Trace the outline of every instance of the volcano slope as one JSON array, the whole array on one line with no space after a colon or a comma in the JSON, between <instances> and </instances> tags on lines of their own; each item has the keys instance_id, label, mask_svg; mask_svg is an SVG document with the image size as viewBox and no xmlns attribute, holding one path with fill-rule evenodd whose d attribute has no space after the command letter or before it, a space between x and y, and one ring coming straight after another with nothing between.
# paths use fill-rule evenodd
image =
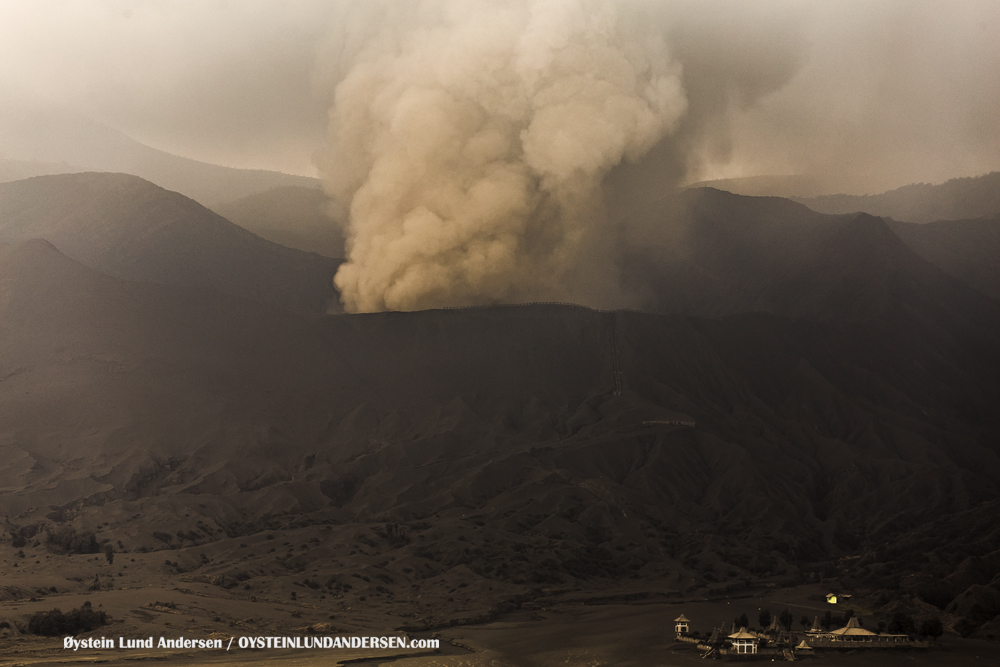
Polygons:
<instances>
[{"instance_id":1,"label":"volcano slope","mask_svg":"<svg viewBox=\"0 0 1000 667\"><path fill-rule=\"evenodd\" d=\"M36 177L0 185L0 242L13 243L42 237L73 258L103 273L126 279L199 286L305 313L325 313L330 308L340 310L332 280L340 261L281 246L258 237L214 213L189 198L127 174L79 173Z\"/></svg>"},{"instance_id":2,"label":"volcano slope","mask_svg":"<svg viewBox=\"0 0 1000 667\"><path fill-rule=\"evenodd\" d=\"M771 197L742 197L709 188L698 188L641 208L625 225L620 254L624 280L638 296L638 301L645 309L716 316L744 312L768 312L814 319L865 318L896 303L898 288L891 288L894 268L915 260L886 231L895 234L912 252L994 300L1000 297L1000 220L994 217L971 220L946 220L921 224L876 219L866 214L821 215L788 200ZM925 275L923 270L911 270L910 275Z\"/></svg>"},{"instance_id":3,"label":"volcano slope","mask_svg":"<svg viewBox=\"0 0 1000 667\"><path fill-rule=\"evenodd\" d=\"M949 274L962 280L985 295L1000 301L1000 217L966 220L945 220L924 224L907 223L890 220L886 221L892 229L915 253L931 262Z\"/></svg>"},{"instance_id":4,"label":"volcano slope","mask_svg":"<svg viewBox=\"0 0 1000 667\"><path fill-rule=\"evenodd\" d=\"M320 188L287 186L273 189L213 206L213 210L229 220L260 237L288 247L335 258L345 258L345 240L342 226L331 217L332 202Z\"/></svg>"},{"instance_id":5,"label":"volcano slope","mask_svg":"<svg viewBox=\"0 0 1000 667\"><path fill-rule=\"evenodd\" d=\"M574 306L532 305L303 318L284 310L193 287L123 281L86 268L39 239L4 248L0 261L0 482L5 536L1 558L22 563L3 595L12 598L100 595L110 609L118 598L129 623L149 622L141 587L212 595L217 629L258 614L245 605L267 606L273 628L319 623L335 614L337 628L430 627L485 618L525 599L568 590L705 594L767 581L833 577L888 601L917 592L965 634L987 631L1000 537L995 528L1000 477L996 404L1000 396L1000 306L913 254L877 217L821 217L781 222L802 209L781 200L743 198L705 190L687 202L686 252L645 266L676 273L695 256L704 273L676 284L647 272L664 313L600 312ZM690 290L700 290L707 313L681 314ZM113 565L87 555L105 541L121 553ZM645 219L670 229L669 206ZM699 238L729 242L713 256ZM963 574L934 587L937 570Z\"/></svg>"}]
</instances>

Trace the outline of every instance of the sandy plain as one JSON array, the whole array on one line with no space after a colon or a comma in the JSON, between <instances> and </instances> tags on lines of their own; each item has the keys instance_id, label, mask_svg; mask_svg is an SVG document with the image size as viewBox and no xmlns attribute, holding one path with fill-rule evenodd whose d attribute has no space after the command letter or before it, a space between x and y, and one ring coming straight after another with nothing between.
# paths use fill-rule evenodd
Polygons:
<instances>
[{"instance_id":1,"label":"sandy plain","mask_svg":"<svg viewBox=\"0 0 1000 667\"><path fill-rule=\"evenodd\" d=\"M743 613L754 620L763 607L776 614L787 607L798 618L825 614L820 585L735 591L728 595L705 593L683 599L675 592L662 587L609 588L601 591L550 591L481 623L447 599L449 588L444 581L421 591L422 604L435 608L439 627L413 632L407 605L382 598L361 600L338 596L289 600L226 591L205 582L181 581L180 577L160 575L152 584L153 559L163 560L161 554L122 554L112 565L83 556L72 557L96 570L118 568L136 573L115 578L123 585L111 590L55 593L39 598L0 601L0 619L22 621L35 611L76 608L86 601L111 615L110 625L77 637L138 638L148 637L222 639L224 647L234 637L231 650L64 650L62 637L43 638L0 631L0 665L98 664L117 665L155 664L160 665L391 665L395 667L544 667L560 665L620 665L625 666L705 664L691 645L673 640L672 620L682 613L692 620L692 629L705 633ZM1000 665L1000 655L994 643L945 636L930 650L820 652L804 662L831 667L898 667ZM240 636L399 636L440 639L439 650L361 649L238 649ZM56 563L44 566L44 558L12 568L6 563L5 590L51 580ZM855 608L864 613L862 601Z\"/></svg>"}]
</instances>

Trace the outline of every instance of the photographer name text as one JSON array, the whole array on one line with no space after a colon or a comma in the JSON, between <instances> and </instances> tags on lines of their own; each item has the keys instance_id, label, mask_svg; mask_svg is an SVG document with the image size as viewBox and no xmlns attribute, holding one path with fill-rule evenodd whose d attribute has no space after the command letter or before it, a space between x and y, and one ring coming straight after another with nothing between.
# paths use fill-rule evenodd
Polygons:
<instances>
[{"instance_id":1,"label":"photographer name text","mask_svg":"<svg viewBox=\"0 0 1000 667\"><path fill-rule=\"evenodd\" d=\"M63 639L63 648L67 650L170 649L184 649L229 650L233 648L247 649L440 649L440 639L413 639L403 636L311 636L250 636L230 637L228 641L216 638L206 639L178 637L174 638L163 637L131 638L120 637L116 639L103 637L78 639L68 636Z\"/></svg>"}]
</instances>

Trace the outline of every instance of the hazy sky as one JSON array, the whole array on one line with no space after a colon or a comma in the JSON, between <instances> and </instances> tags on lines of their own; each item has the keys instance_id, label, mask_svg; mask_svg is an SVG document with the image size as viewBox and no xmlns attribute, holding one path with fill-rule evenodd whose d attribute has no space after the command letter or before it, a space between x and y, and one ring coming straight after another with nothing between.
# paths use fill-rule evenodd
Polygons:
<instances>
[{"instance_id":1,"label":"hazy sky","mask_svg":"<svg viewBox=\"0 0 1000 667\"><path fill-rule=\"evenodd\" d=\"M1000 168L1000 1L950 2L888 1L766 2L662 2L630 3L652 6L668 48L679 67L689 115L672 136L692 179L765 173L805 173L822 177L834 189L875 192L914 181L938 181ZM339 78L346 74L345 57L375 33L380 14L357 8L380 3L291 0L278 1L0 0L0 98L54 102L75 109L159 148L215 163L315 174L314 153L326 149L327 119ZM394 2L403 14L417 2Z\"/></svg>"}]
</instances>

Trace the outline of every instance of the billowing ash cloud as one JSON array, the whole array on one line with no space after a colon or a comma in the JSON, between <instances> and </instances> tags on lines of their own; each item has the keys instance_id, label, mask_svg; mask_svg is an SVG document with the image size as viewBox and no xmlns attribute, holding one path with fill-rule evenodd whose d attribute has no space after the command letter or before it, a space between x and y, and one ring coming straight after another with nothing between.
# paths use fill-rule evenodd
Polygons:
<instances>
[{"instance_id":1,"label":"billowing ash cloud","mask_svg":"<svg viewBox=\"0 0 1000 667\"><path fill-rule=\"evenodd\" d=\"M598 304L615 298L613 271L601 250L601 181L616 164L637 160L676 129L687 108L680 64L671 57L661 20L651 21L643 5L587 0L430 0L416 4L385 2L374 15L368 5L360 14L348 10L342 22L350 36L340 42L341 73L330 118L330 144L319 160L327 191L349 211L349 256L334 280L349 311L408 310L450 305L541 299L564 299Z\"/></svg>"}]
</instances>

